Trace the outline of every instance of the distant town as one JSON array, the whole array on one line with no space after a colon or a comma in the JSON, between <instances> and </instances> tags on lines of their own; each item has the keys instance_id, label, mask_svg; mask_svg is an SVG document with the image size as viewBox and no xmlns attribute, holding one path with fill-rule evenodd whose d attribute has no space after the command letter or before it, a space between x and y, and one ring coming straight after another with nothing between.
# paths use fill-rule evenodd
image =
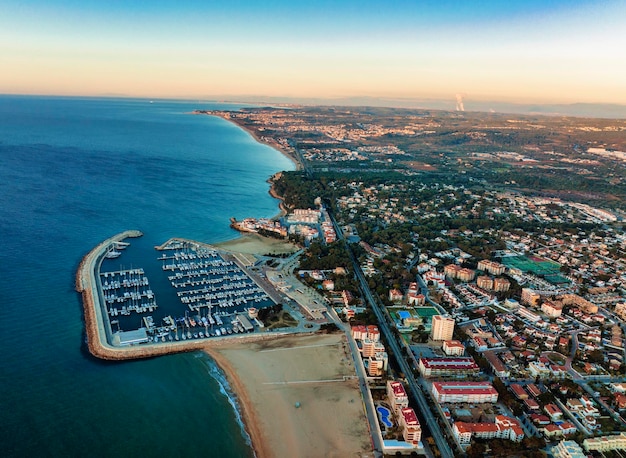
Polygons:
<instances>
[{"instance_id":1,"label":"distant town","mask_svg":"<svg viewBox=\"0 0 626 458\"><path fill-rule=\"evenodd\" d=\"M350 331L365 372L363 382L377 419L371 435L380 436L383 452L435 456L622 456L626 447L626 357L623 335L626 317L626 134L626 121L475 113L343 107L290 107L201 112L229 119L296 160L300 169L273 176L272 191L283 199L284 216L269 220L250 218L232 222L235 229L296 242L304 249L288 261L295 277L287 281L281 257L264 261L277 272L266 271L267 279L279 291L291 291L311 298L302 313L312 321L333 323Z\"/></svg>"}]
</instances>

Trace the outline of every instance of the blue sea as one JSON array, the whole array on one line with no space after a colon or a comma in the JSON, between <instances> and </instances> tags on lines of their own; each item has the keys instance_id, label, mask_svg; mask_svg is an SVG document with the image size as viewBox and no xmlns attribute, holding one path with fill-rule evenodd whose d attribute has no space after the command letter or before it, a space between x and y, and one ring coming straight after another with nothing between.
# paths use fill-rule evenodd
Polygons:
<instances>
[{"instance_id":1,"label":"blue sea","mask_svg":"<svg viewBox=\"0 0 626 458\"><path fill-rule=\"evenodd\" d=\"M194 109L235 108L239 106L203 102L118 99L0 96L0 373L0 455L5 456L113 456L176 457L199 456L244 457L253 454L223 374L204 353L191 353L131 362L114 363L97 360L86 351L81 301L74 289L74 275L81 258L99 242L126 229L139 229L146 234L135 242L148 249L172 237L183 237L215 244L238 236L229 226L229 217L271 217L278 212L277 201L268 194L267 178L277 171L293 169L293 164L278 152L255 141L248 133L220 118L189 114Z\"/></svg>"}]
</instances>

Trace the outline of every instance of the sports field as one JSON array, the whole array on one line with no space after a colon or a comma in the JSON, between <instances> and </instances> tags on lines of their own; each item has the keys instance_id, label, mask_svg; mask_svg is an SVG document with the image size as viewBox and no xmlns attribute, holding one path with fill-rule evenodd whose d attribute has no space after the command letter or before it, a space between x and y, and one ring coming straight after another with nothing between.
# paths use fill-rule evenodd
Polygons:
<instances>
[{"instance_id":1,"label":"sports field","mask_svg":"<svg viewBox=\"0 0 626 458\"><path fill-rule=\"evenodd\" d=\"M501 259L502 264L510 268L516 268L524 272L529 272L538 276L542 276L551 283L570 283L567 279L560 274L560 264L551 260L535 256L523 256L508 256Z\"/></svg>"}]
</instances>

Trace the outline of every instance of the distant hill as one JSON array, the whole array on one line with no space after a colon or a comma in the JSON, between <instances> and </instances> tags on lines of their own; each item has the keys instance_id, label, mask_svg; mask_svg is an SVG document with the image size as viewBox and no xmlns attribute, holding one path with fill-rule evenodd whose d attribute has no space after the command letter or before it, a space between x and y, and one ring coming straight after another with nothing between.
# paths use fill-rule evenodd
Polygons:
<instances>
[{"instance_id":1,"label":"distant hill","mask_svg":"<svg viewBox=\"0 0 626 458\"><path fill-rule=\"evenodd\" d=\"M466 97L464 101L465 111L475 111L520 114L536 114L562 116L571 116L618 119L626 119L626 105L614 104L577 103L569 104L521 104L492 101L476 101ZM435 109L455 111L456 102L453 98L449 100L435 99L358 97L338 98L300 98L278 97L244 96L240 98L226 97L222 98L240 102L268 104L336 105L341 106L364 106Z\"/></svg>"}]
</instances>

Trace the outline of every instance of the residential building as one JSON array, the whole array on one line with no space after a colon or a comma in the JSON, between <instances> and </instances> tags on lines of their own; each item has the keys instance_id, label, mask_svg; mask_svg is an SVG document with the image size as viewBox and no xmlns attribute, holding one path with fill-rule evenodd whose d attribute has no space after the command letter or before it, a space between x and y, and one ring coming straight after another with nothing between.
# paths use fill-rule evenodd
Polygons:
<instances>
[{"instance_id":1,"label":"residential building","mask_svg":"<svg viewBox=\"0 0 626 458\"><path fill-rule=\"evenodd\" d=\"M506 267L499 263L488 260L482 260L478 262L477 269L482 271L487 272L493 275L502 275L505 271Z\"/></svg>"},{"instance_id":2,"label":"residential building","mask_svg":"<svg viewBox=\"0 0 626 458\"><path fill-rule=\"evenodd\" d=\"M544 406L544 410L548 416L549 416L552 421L559 421L562 419L563 413L561 409L555 404L548 404Z\"/></svg>"},{"instance_id":3,"label":"residential building","mask_svg":"<svg viewBox=\"0 0 626 458\"><path fill-rule=\"evenodd\" d=\"M596 314L598 311L598 306L587 300L582 297L575 294L564 294L558 298L562 301L564 305L576 305L579 309L585 313L590 314Z\"/></svg>"},{"instance_id":4,"label":"residential building","mask_svg":"<svg viewBox=\"0 0 626 458\"><path fill-rule=\"evenodd\" d=\"M368 325L367 327L366 325L367 334L367 338L376 342L380 341L380 332L377 326L375 325Z\"/></svg>"},{"instance_id":5,"label":"residential building","mask_svg":"<svg viewBox=\"0 0 626 458\"><path fill-rule=\"evenodd\" d=\"M541 317L535 313L532 312L528 309L524 307L520 306L516 311L519 315L521 317L533 323L538 323L541 319Z\"/></svg>"},{"instance_id":6,"label":"residential building","mask_svg":"<svg viewBox=\"0 0 626 458\"><path fill-rule=\"evenodd\" d=\"M472 357L459 357L457 358L420 358L418 365L421 375L426 377L433 376L457 376L475 374L480 373L480 369Z\"/></svg>"},{"instance_id":7,"label":"residential building","mask_svg":"<svg viewBox=\"0 0 626 458\"><path fill-rule=\"evenodd\" d=\"M362 340L366 338L367 338L367 330L366 326L362 325L356 325L351 327L351 331L352 335L355 340Z\"/></svg>"},{"instance_id":8,"label":"residential building","mask_svg":"<svg viewBox=\"0 0 626 458\"><path fill-rule=\"evenodd\" d=\"M511 284L509 280L504 278L495 278L493 281L493 290L496 292L505 292L509 290Z\"/></svg>"},{"instance_id":9,"label":"residential building","mask_svg":"<svg viewBox=\"0 0 626 458\"><path fill-rule=\"evenodd\" d=\"M581 447L575 441L567 440L563 440L556 446L552 448L552 455L556 458L587 458L583 451Z\"/></svg>"},{"instance_id":10,"label":"residential building","mask_svg":"<svg viewBox=\"0 0 626 458\"><path fill-rule=\"evenodd\" d=\"M418 306L422 306L425 305L425 301L426 301L425 297L423 294L413 293L408 293L407 297L408 305Z\"/></svg>"},{"instance_id":11,"label":"residential building","mask_svg":"<svg viewBox=\"0 0 626 458\"><path fill-rule=\"evenodd\" d=\"M493 288L494 283L492 278L488 276L480 276L476 279L476 283L479 288L487 289L488 290L492 290Z\"/></svg>"},{"instance_id":12,"label":"residential building","mask_svg":"<svg viewBox=\"0 0 626 458\"><path fill-rule=\"evenodd\" d=\"M375 355L376 353L385 351L385 346L380 342L367 338L362 341L362 354L363 358L371 357Z\"/></svg>"},{"instance_id":13,"label":"residential building","mask_svg":"<svg viewBox=\"0 0 626 458\"><path fill-rule=\"evenodd\" d=\"M431 332L431 336L432 340L436 341L447 340L451 340L453 335L454 328L455 322L453 318L440 315L436 315L432 317Z\"/></svg>"},{"instance_id":14,"label":"residential building","mask_svg":"<svg viewBox=\"0 0 626 458\"><path fill-rule=\"evenodd\" d=\"M449 356L462 356L465 351L465 347L460 341L456 340L445 340L443 343L442 348L445 354Z\"/></svg>"},{"instance_id":15,"label":"residential building","mask_svg":"<svg viewBox=\"0 0 626 458\"><path fill-rule=\"evenodd\" d=\"M529 396L523 386L517 383L511 383L510 388L513 393L518 399L523 401L524 400L528 399Z\"/></svg>"},{"instance_id":16,"label":"residential building","mask_svg":"<svg viewBox=\"0 0 626 458\"><path fill-rule=\"evenodd\" d=\"M518 442L524 438L524 433L519 421L513 418L497 415L494 423L477 423L455 422L453 426L453 431L460 444L469 444L473 436L484 439L492 439L497 438L506 439Z\"/></svg>"},{"instance_id":17,"label":"residential building","mask_svg":"<svg viewBox=\"0 0 626 458\"><path fill-rule=\"evenodd\" d=\"M521 294L521 302L528 305L537 305L541 297L538 293L533 290L529 288L523 288Z\"/></svg>"},{"instance_id":18,"label":"residential building","mask_svg":"<svg viewBox=\"0 0 626 458\"><path fill-rule=\"evenodd\" d=\"M399 417L399 424L403 429L403 437L405 442L410 443L416 446L418 445L421 439L421 426L419 422L415 413L414 409L408 407L401 409Z\"/></svg>"},{"instance_id":19,"label":"residential building","mask_svg":"<svg viewBox=\"0 0 626 458\"><path fill-rule=\"evenodd\" d=\"M472 281L475 277L475 271L471 269L461 267L455 264L451 264L444 267L444 271L445 275L453 279L457 279L464 282L468 282Z\"/></svg>"},{"instance_id":20,"label":"residential building","mask_svg":"<svg viewBox=\"0 0 626 458\"><path fill-rule=\"evenodd\" d=\"M401 382L388 380L387 383L387 395L389 402L397 416L400 416L400 411L408 406L408 397L404 387Z\"/></svg>"},{"instance_id":21,"label":"residential building","mask_svg":"<svg viewBox=\"0 0 626 458\"><path fill-rule=\"evenodd\" d=\"M493 403L497 402L498 396L498 392L490 382L433 382L432 387L433 398L440 403L458 403L462 402L477 403Z\"/></svg>"},{"instance_id":22,"label":"residential building","mask_svg":"<svg viewBox=\"0 0 626 458\"><path fill-rule=\"evenodd\" d=\"M403 299L403 294L400 290L396 289L391 289L389 292L389 300L393 302L401 302Z\"/></svg>"},{"instance_id":23,"label":"residential building","mask_svg":"<svg viewBox=\"0 0 626 458\"><path fill-rule=\"evenodd\" d=\"M614 450L626 450L626 433L623 432L617 435L602 436L584 439L583 448L588 451L597 451L602 452Z\"/></svg>"},{"instance_id":24,"label":"residential building","mask_svg":"<svg viewBox=\"0 0 626 458\"><path fill-rule=\"evenodd\" d=\"M483 353L483 357L484 356L491 367L495 376L502 378L508 378L510 375L509 367L502 362L498 356L494 351L488 351Z\"/></svg>"},{"instance_id":25,"label":"residential building","mask_svg":"<svg viewBox=\"0 0 626 458\"><path fill-rule=\"evenodd\" d=\"M541 306L541 311L549 317L554 318L561 316L563 307L562 303L557 304L550 301L545 301Z\"/></svg>"}]
</instances>

